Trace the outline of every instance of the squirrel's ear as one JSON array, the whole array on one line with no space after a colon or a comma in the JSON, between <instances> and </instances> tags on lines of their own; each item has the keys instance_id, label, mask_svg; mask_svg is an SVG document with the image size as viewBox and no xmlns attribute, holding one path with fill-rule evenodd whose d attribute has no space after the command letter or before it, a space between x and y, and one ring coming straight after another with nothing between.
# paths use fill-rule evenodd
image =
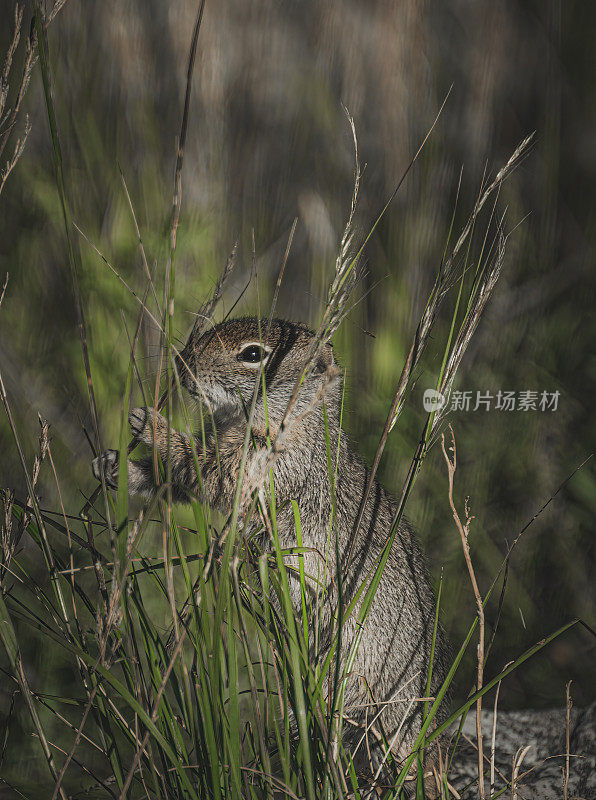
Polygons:
<instances>
[{"instance_id":1,"label":"squirrel's ear","mask_svg":"<svg viewBox=\"0 0 596 800\"><path fill-rule=\"evenodd\" d=\"M325 372L328 368L336 363L334 357L333 348L331 344L327 343L319 356L317 364L317 371L321 372L321 373Z\"/></svg>"}]
</instances>

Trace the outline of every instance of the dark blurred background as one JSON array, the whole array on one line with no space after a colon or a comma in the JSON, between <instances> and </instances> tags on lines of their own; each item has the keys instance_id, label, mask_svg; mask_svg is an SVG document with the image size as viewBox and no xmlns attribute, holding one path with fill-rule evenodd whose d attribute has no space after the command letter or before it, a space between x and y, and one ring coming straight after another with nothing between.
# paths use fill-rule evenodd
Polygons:
<instances>
[{"instance_id":1,"label":"dark blurred background","mask_svg":"<svg viewBox=\"0 0 596 800\"><path fill-rule=\"evenodd\" d=\"M183 341L202 298L212 287L236 238L241 254L219 313L228 310L244 288L254 262L255 276L234 313L266 312L294 216L298 224L278 304L279 314L318 324L354 185L352 139L342 102L354 117L364 171L358 222L364 236L420 144L451 85L451 94L433 134L368 245L359 301L336 338L337 355L348 371L347 427L363 456L372 460L402 364L445 246L463 165L455 225L458 231L471 210L485 171L492 176L527 133L537 132L530 154L502 189L500 203L511 236L502 277L459 374L456 388L473 391L560 391L557 411L478 411L451 415L458 446L457 501L469 494L474 517L470 542L482 590L487 590L509 542L595 446L596 351L595 274L596 120L596 4L587 0L453 0L437 4L423 1L208 0L199 40L184 174L176 276L176 326ZM183 102L187 56L197 4L186 0L70 0L48 31L57 113L74 221L140 294L144 290L143 269L119 170L126 178L152 269L163 286L176 147ZM50 421L53 451L66 505L75 512L95 486L90 471L91 454L80 424L91 425L40 74L36 68L25 104L33 127L27 149L0 198L0 275L11 274L0 316L0 366L29 462L36 451L38 411ZM595 623L594 573L596 465L590 460L525 533L513 557L504 609L487 672L492 675L522 650L576 615ZM90 353L104 443L115 447L129 351L121 311L134 329L137 304L83 239L81 287L90 329ZM448 503L446 468L438 446L428 456L407 511L425 545L435 579L444 570L443 618L455 644L460 642L474 615L473 597ZM503 707L562 705L568 679L577 706L594 700L595 640L578 629L556 641L505 682L500 693ZM423 423L422 391L437 380L453 299L448 299L406 410L389 441L379 474L390 490L398 493ZM0 484L25 495L24 480L5 414L0 415ZM29 658L34 684L59 684L53 654L32 649ZM152 389L158 338L149 324L142 336L142 373ZM39 479L43 507L58 508L58 495L47 466ZM0 0L2 53L8 44L13 2ZM472 681L475 655L471 651L458 686L463 695Z\"/></svg>"}]
</instances>

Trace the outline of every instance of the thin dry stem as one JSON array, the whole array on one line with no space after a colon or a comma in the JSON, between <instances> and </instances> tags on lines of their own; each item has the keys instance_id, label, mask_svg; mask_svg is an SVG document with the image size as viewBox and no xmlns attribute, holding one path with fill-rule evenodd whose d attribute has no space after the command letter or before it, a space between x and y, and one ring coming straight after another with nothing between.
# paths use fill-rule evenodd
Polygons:
<instances>
[{"instance_id":1,"label":"thin dry stem","mask_svg":"<svg viewBox=\"0 0 596 800\"><path fill-rule=\"evenodd\" d=\"M45 528L35 493L34 480L36 483L39 472L39 468L47 450L47 425L44 432L42 419L42 433L40 437L40 458L36 456L37 469L34 465L33 478L29 475L17 430L14 421L0 372L0 397L3 403L15 441L25 476L31 501L38 523L46 557L47 556L52 579L55 579L56 573L52 553L48 546ZM54 763L45 734L38 716L24 669L21 653L18 649L14 656L9 655L13 669L34 724L49 768L53 778L57 780L57 774ZM64 620L69 633L68 619L64 603L57 581L55 585L60 602ZM60 793L63 800L68 800L65 793L62 789Z\"/></svg>"},{"instance_id":2,"label":"thin dry stem","mask_svg":"<svg viewBox=\"0 0 596 800\"><path fill-rule=\"evenodd\" d=\"M39 443L39 455L35 454L31 476L31 483L22 517L19 524L16 539L16 544L20 539L25 529L29 526L33 513L34 496L41 465L45 459L48 449L48 434L49 424L38 415L39 421L41 428Z\"/></svg>"},{"instance_id":3,"label":"thin dry stem","mask_svg":"<svg viewBox=\"0 0 596 800\"><path fill-rule=\"evenodd\" d=\"M478 286L474 291L467 312L449 356L439 389L440 393L447 397L450 393L457 371L470 342L474 335L481 317L498 281L501 273L504 260L507 237L503 234L500 225L497 237L497 248L495 256ZM447 408L446 404L434 417L431 432L431 437L445 415Z\"/></svg>"},{"instance_id":4,"label":"thin dry stem","mask_svg":"<svg viewBox=\"0 0 596 800\"><path fill-rule=\"evenodd\" d=\"M512 778L511 785L511 800L518 800L517 785L519 781L519 771L524 760L532 745L528 745L525 747L519 748L513 758Z\"/></svg>"},{"instance_id":5,"label":"thin dry stem","mask_svg":"<svg viewBox=\"0 0 596 800\"><path fill-rule=\"evenodd\" d=\"M186 86L184 106L179 139L175 171L175 185L172 211L170 243L172 254L175 250L177 234L181 207L182 189L181 176L188 125L192 84L198 39L204 11L205 0L201 0L194 27L188 61Z\"/></svg>"},{"instance_id":6,"label":"thin dry stem","mask_svg":"<svg viewBox=\"0 0 596 800\"><path fill-rule=\"evenodd\" d=\"M122 595L125 590L129 570L133 555L143 527L144 509L141 510L131 529L128 541L120 581L113 580L109 601L104 600L106 608L105 617L98 617L98 634L99 654L95 663L109 668L120 644L119 640L115 640L110 652L107 655L107 648L110 635L114 626L120 625L122 614L120 603ZM76 730L75 738L65 761L57 777L52 800L56 800L58 793L62 791L61 786L68 767L81 740L83 730L97 693L101 686L99 680L89 693L81 721ZM151 509L161 497L161 492L157 493L151 504ZM94 666L90 671L94 671Z\"/></svg>"},{"instance_id":7,"label":"thin dry stem","mask_svg":"<svg viewBox=\"0 0 596 800\"><path fill-rule=\"evenodd\" d=\"M0 194L1 194L7 181L9 176L15 167L22 154L24 151L27 140L31 130L31 126L28 115L26 115L24 132L22 137L18 138L15 144L13 154L9 160L8 159L5 166L0 172Z\"/></svg>"},{"instance_id":8,"label":"thin dry stem","mask_svg":"<svg viewBox=\"0 0 596 800\"><path fill-rule=\"evenodd\" d=\"M326 308L307 355L302 373L295 385L277 433L271 447L271 452L275 452L284 433L303 382L307 380L318 357L339 326L347 301L356 282L357 262L363 247L353 258L351 254L351 246L353 238L354 214L357 207L361 175L358 154L357 139L353 120L346 110L353 138L355 163L354 182L350 211L343 233L335 268L335 276L328 293Z\"/></svg>"},{"instance_id":9,"label":"thin dry stem","mask_svg":"<svg viewBox=\"0 0 596 800\"><path fill-rule=\"evenodd\" d=\"M0 293L0 307L2 306L2 302L3 302L7 287L9 279L9 275L7 271L4 283L2 289Z\"/></svg>"},{"instance_id":10,"label":"thin dry stem","mask_svg":"<svg viewBox=\"0 0 596 800\"><path fill-rule=\"evenodd\" d=\"M476 219L491 195L498 190L504 180L519 163L526 152L532 136L523 140L486 190L481 193L450 255L441 266L416 330L408 352L374 457L360 510L355 523L354 532L348 553L348 565L358 536L363 515L389 434L395 425L403 409L407 390L415 369L424 350L434 322L442 302L447 293L453 279L456 258L473 229ZM488 280L481 295L482 305L476 307L471 316L475 323L469 327L467 336L456 343L457 355L450 364L449 379L451 385L458 366L472 336L481 314L499 276L503 257L500 261L489 273L490 285ZM437 121L438 115L423 142L425 142ZM501 256L505 253L503 247ZM437 419L433 431L438 423Z\"/></svg>"},{"instance_id":11,"label":"thin dry stem","mask_svg":"<svg viewBox=\"0 0 596 800\"><path fill-rule=\"evenodd\" d=\"M5 58L4 65L0 79L0 125L5 128L0 143L0 158L6 145L9 136L17 117L21 99L27 86L23 87L23 83L28 80L30 72L26 64L13 108L6 109L6 105L10 88L10 76L13 60L21 38L23 14L23 7L16 3L14 10L13 34ZM31 46L30 41L27 46Z\"/></svg>"},{"instance_id":12,"label":"thin dry stem","mask_svg":"<svg viewBox=\"0 0 596 800\"><path fill-rule=\"evenodd\" d=\"M46 28L60 12L66 4L68 0L56 0L54 4L52 9L48 15L45 24Z\"/></svg>"},{"instance_id":13,"label":"thin dry stem","mask_svg":"<svg viewBox=\"0 0 596 800\"><path fill-rule=\"evenodd\" d=\"M295 217L292 224L280 270L276 283L273 296L264 343L267 343L269 337L270 329L276 306L282 281L292 245L298 221L298 217Z\"/></svg>"},{"instance_id":14,"label":"thin dry stem","mask_svg":"<svg viewBox=\"0 0 596 800\"><path fill-rule=\"evenodd\" d=\"M477 743L472 739L462 732L461 737L478 753ZM503 780L504 784L508 783L506 776L495 765L495 771L498 776ZM485 764L490 765L490 760L488 756L484 753L483 757Z\"/></svg>"},{"instance_id":15,"label":"thin dry stem","mask_svg":"<svg viewBox=\"0 0 596 800\"><path fill-rule=\"evenodd\" d=\"M62 783L66 772L74 756L74 753L78 746L83 735L83 729L99 687L97 683L93 688L90 694L80 723L76 730L75 739L58 774L52 796L52 800L56 800L59 794L63 794Z\"/></svg>"},{"instance_id":16,"label":"thin dry stem","mask_svg":"<svg viewBox=\"0 0 596 800\"><path fill-rule=\"evenodd\" d=\"M570 770L570 720L572 704L570 689L572 681L570 680L566 686L566 724L565 739L566 743L565 764L564 793L564 800L568 800L568 789Z\"/></svg>"},{"instance_id":17,"label":"thin dry stem","mask_svg":"<svg viewBox=\"0 0 596 800\"><path fill-rule=\"evenodd\" d=\"M485 623L483 602L478 586L470 554L469 539L470 524L474 518L469 511L469 497L465 501L465 523L462 522L456 508L453 495L454 483L454 477L456 469L456 445L453 430L449 425L451 436L451 444L449 448L453 458L450 458L445 447L445 438L443 433L441 439L442 451L447 465L449 485L449 501L453 516L461 538L463 552L475 598L479 623L479 639L477 651L477 676L476 687L479 692L483 685ZM483 743L481 723L482 713L482 700L480 696L476 703L476 726L478 753L478 786L480 799L485 800L484 769Z\"/></svg>"},{"instance_id":18,"label":"thin dry stem","mask_svg":"<svg viewBox=\"0 0 596 800\"><path fill-rule=\"evenodd\" d=\"M9 89L9 77L13 59L20 40L23 12L23 8L16 3L14 11L14 20L13 35L5 59L4 67L0 79L0 122L2 119Z\"/></svg>"},{"instance_id":19,"label":"thin dry stem","mask_svg":"<svg viewBox=\"0 0 596 800\"><path fill-rule=\"evenodd\" d=\"M155 698L151 715L151 720L154 724L157 718L160 704L172 670L180 653L186 634L186 629L184 628L179 636ZM121 792L119 796L119 800L126 800L127 793L138 765L149 740L151 730L147 730L142 742L135 752L135 756L132 763Z\"/></svg>"},{"instance_id":20,"label":"thin dry stem","mask_svg":"<svg viewBox=\"0 0 596 800\"><path fill-rule=\"evenodd\" d=\"M497 716L499 695L502 681L499 681L497 685L496 690L493 711L493 719L491 735L491 745L490 768L490 797L493 797L495 786L495 765ZM506 669L512 662L508 662L503 669Z\"/></svg>"},{"instance_id":21,"label":"thin dry stem","mask_svg":"<svg viewBox=\"0 0 596 800\"><path fill-rule=\"evenodd\" d=\"M74 570L74 557L73 553L71 532L70 527L66 513L61 490L57 472L55 466L50 446L48 444L47 452L49 461L51 466L58 494L61 511L67 533L69 558L70 562L71 590L71 595L73 610L73 615L78 626L78 618L76 600Z\"/></svg>"},{"instance_id":22,"label":"thin dry stem","mask_svg":"<svg viewBox=\"0 0 596 800\"><path fill-rule=\"evenodd\" d=\"M13 106L7 109L7 102L10 89L10 80L13 61L21 39L23 20L23 7L16 2L14 10L13 34L11 38L0 77L0 145L0 162L11 135L17 123L23 99L27 91L33 69L37 61L37 37L34 29L26 40L25 49L25 60L20 79L17 85ZM31 128L28 116L26 116L23 134L17 140L11 157L7 160L4 168L0 170L0 195L9 176L14 169L24 150ZM58 0L45 22L45 27L49 24L66 2L66 0Z\"/></svg>"},{"instance_id":23,"label":"thin dry stem","mask_svg":"<svg viewBox=\"0 0 596 800\"><path fill-rule=\"evenodd\" d=\"M14 500L14 494L6 490L2 492L3 517L0 529L0 592L4 593L3 583L4 575L9 568L16 545L15 539L12 533L12 516Z\"/></svg>"},{"instance_id":24,"label":"thin dry stem","mask_svg":"<svg viewBox=\"0 0 596 800\"><path fill-rule=\"evenodd\" d=\"M505 164L499 171L491 184L483 192L476 203L473 210L456 243L450 256L445 263L444 268L447 277L451 274L454 262L456 257L466 241L475 224L477 218L486 203L493 193L499 189L503 182L527 154L528 148L534 137L534 133L532 133L521 142Z\"/></svg>"},{"instance_id":25,"label":"thin dry stem","mask_svg":"<svg viewBox=\"0 0 596 800\"><path fill-rule=\"evenodd\" d=\"M121 180L127 200L135 228L138 243L145 272L158 312L160 316L164 316L161 308L149 267L143 242L140 230L131 197L122 170L120 170Z\"/></svg>"}]
</instances>

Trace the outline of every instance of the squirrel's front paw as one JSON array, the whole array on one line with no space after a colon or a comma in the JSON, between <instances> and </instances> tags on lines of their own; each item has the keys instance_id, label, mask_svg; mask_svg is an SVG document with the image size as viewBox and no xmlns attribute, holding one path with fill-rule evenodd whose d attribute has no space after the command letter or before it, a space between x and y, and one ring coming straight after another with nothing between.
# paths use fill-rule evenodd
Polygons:
<instances>
[{"instance_id":1,"label":"squirrel's front paw","mask_svg":"<svg viewBox=\"0 0 596 800\"><path fill-rule=\"evenodd\" d=\"M154 437L159 447L167 435L167 420L159 413L156 414L154 408L150 407L138 407L133 409L129 414L129 423L133 437L139 442L152 447L154 443Z\"/></svg>"},{"instance_id":2,"label":"squirrel's front paw","mask_svg":"<svg viewBox=\"0 0 596 800\"><path fill-rule=\"evenodd\" d=\"M149 445L153 442L151 419L153 413L153 409L137 407L130 411L128 419L132 435L136 440Z\"/></svg>"},{"instance_id":3,"label":"squirrel's front paw","mask_svg":"<svg viewBox=\"0 0 596 800\"><path fill-rule=\"evenodd\" d=\"M155 417L154 409L149 407L138 407L131 410L129 414L129 422L132 435L137 441L152 447L154 440L154 417L157 421L158 431L160 427L160 420L163 419L159 414Z\"/></svg>"},{"instance_id":4,"label":"squirrel's front paw","mask_svg":"<svg viewBox=\"0 0 596 800\"><path fill-rule=\"evenodd\" d=\"M102 472L104 475L106 485L111 488L117 488L118 478L118 466L119 454L117 450L107 450L101 455L93 460L92 465L93 474L97 480L101 480Z\"/></svg>"}]
</instances>

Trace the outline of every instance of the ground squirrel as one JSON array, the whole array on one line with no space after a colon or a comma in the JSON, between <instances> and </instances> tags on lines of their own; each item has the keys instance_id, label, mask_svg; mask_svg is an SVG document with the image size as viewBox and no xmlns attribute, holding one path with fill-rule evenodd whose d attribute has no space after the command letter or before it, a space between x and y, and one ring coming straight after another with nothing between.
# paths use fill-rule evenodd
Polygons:
<instances>
[{"instance_id":1,"label":"ground squirrel","mask_svg":"<svg viewBox=\"0 0 596 800\"><path fill-rule=\"evenodd\" d=\"M172 490L178 502L202 494L211 505L229 513L233 501L251 400L262 364L265 376L269 434L276 435L313 343L313 332L301 324L275 319L241 318L223 322L200 336L194 330L176 362L181 383L194 398L211 408L217 440L217 459L214 434L208 435L205 452L198 446L201 492L191 445L186 435L172 431L170 441ZM287 503L276 518L282 548L296 547L295 520L289 500L295 500L299 507L304 547L311 548L304 556L306 575L323 575L321 554L327 551L331 503L323 406L325 402L332 452L339 450L336 491L336 512L345 604L375 564L389 534L398 503L375 481L364 508L357 538L354 531L369 473L340 428L342 381L330 343L322 347L292 409L273 466L277 506ZM347 744L361 737L368 686L376 702L386 702L381 718L385 732L391 737L399 730L393 749L398 758L408 755L422 723L422 702L408 700L425 696L435 612L435 600L426 566L417 541L410 527L402 520L366 624L346 690L345 713L355 724L344 724L344 739ZM132 433L139 441L157 448L164 465L168 458L166 419L151 409L134 409L129 416ZM267 419L260 387L253 418L253 443L246 466L245 481L255 477L261 468L266 447ZM155 485L151 458L129 462L129 491L148 495ZM446 640L440 628L434 652L432 695L446 676L448 661ZM335 608L335 559L332 549L327 581L329 591L321 613L323 630L327 630ZM118 451L109 451L93 462L96 478L103 468L108 485L116 485ZM356 630L354 616L345 623L342 648L348 648ZM300 587L297 578L291 585L296 611L300 612ZM316 592L317 580L309 580L309 591ZM345 564L352 540L350 566Z\"/></svg>"}]
</instances>

